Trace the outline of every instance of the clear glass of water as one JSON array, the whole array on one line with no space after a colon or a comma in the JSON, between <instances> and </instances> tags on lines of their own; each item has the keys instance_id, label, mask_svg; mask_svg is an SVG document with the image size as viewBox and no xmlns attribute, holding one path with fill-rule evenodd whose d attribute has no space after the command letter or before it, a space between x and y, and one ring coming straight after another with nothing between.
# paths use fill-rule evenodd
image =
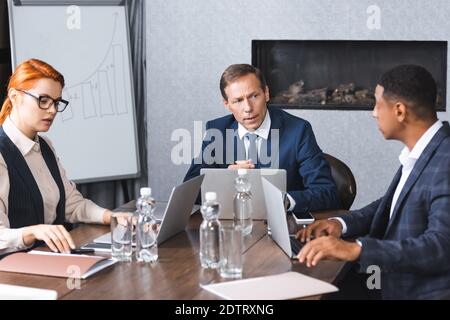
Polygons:
<instances>
[{"instance_id":1,"label":"clear glass of water","mask_svg":"<svg viewBox=\"0 0 450 320\"><path fill-rule=\"evenodd\" d=\"M112 257L120 261L132 261L132 243L133 221L133 213L120 212L122 213L113 213L111 217L111 243Z\"/></svg>"},{"instance_id":2,"label":"clear glass of water","mask_svg":"<svg viewBox=\"0 0 450 320\"><path fill-rule=\"evenodd\" d=\"M229 224L225 224L220 227L220 273L221 277L226 278L238 278L242 277L243 269L243 258L242 254L243 244L243 234L241 225Z\"/></svg>"}]
</instances>

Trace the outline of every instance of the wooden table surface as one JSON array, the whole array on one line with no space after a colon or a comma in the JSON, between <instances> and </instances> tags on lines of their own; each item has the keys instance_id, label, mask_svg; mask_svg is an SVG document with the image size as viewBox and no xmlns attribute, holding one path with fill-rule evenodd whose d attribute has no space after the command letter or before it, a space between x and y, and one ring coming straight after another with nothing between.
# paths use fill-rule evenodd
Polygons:
<instances>
[{"instance_id":1,"label":"wooden table surface","mask_svg":"<svg viewBox=\"0 0 450 320\"><path fill-rule=\"evenodd\" d=\"M202 289L199 284L224 281L218 274L216 270L202 269L200 265L198 228L201 222L201 215L197 212L191 218L186 230L178 234L159 246L159 260L155 263L138 263L133 256L133 262L120 262L95 274L87 279L80 282L80 288L73 289L67 285L68 280L63 278L50 277L0 272L0 283L17 285L56 290L60 299L218 299L218 297ZM295 271L336 285L339 280L348 268L347 263L332 261L322 261L316 267L308 268L304 265L290 259L272 240L267 234L267 225L262 221L254 221L253 233L245 238L243 255L244 259L243 278L271 275L291 271ZM109 231L109 226L82 224L70 232L78 247ZM318 218L324 218L337 213L326 212L315 215ZM125 210L133 208L133 204L128 204L117 210ZM320 299L321 296L307 297L307 299Z\"/></svg>"}]
</instances>

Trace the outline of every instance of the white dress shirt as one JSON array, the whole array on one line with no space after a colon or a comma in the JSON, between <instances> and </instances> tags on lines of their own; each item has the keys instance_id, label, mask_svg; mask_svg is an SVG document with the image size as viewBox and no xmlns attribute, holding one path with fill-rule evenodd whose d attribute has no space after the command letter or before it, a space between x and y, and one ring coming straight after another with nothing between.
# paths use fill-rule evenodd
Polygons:
<instances>
[{"instance_id":1,"label":"white dress shirt","mask_svg":"<svg viewBox=\"0 0 450 320\"><path fill-rule=\"evenodd\" d=\"M411 151L405 146L402 150L399 156L399 160L402 166L402 172L401 177L394 193L390 210L390 218L391 218L397 201L402 190L409 176L413 169L415 164L423 152L426 147L443 124L440 120L437 120L420 138L416 143ZM347 231L347 227L343 219L338 217L329 218L339 220L342 225L342 232L343 236Z\"/></svg>"},{"instance_id":2,"label":"white dress shirt","mask_svg":"<svg viewBox=\"0 0 450 320\"><path fill-rule=\"evenodd\" d=\"M248 159L248 151L250 143L249 139L244 139L245 135L248 133L256 134L258 136L256 140L256 144L258 153L260 155L261 144L263 139L267 141L270 132L271 126L271 120L268 109L264 119L261 124L255 131L251 131L247 130L244 126L238 123L238 133L239 137L244 143L246 154L246 159ZM287 210L292 211L295 207L296 203L294 199L287 193L287 197L288 197L290 202L290 206Z\"/></svg>"},{"instance_id":3,"label":"white dress shirt","mask_svg":"<svg viewBox=\"0 0 450 320\"><path fill-rule=\"evenodd\" d=\"M405 146L401 152L399 156L399 160L402 166L402 172L401 177L394 193L390 210L390 218L391 218L396 204L400 194L409 176L412 171L415 164L421 155L423 151L432 139L437 132L442 126L442 122L438 120L422 135L415 145L411 151Z\"/></svg>"},{"instance_id":4,"label":"white dress shirt","mask_svg":"<svg viewBox=\"0 0 450 320\"><path fill-rule=\"evenodd\" d=\"M6 134L19 150L28 166L37 184L43 200L44 208L44 222L47 224L52 224L56 217L56 210L60 195L58 187L49 170L41 153L39 141L37 135L35 140L31 140L18 129L8 116L3 124L3 129ZM73 222L83 222L102 223L105 209L98 206L88 199L84 199L80 192L76 189L76 185L67 178L65 171L60 162L48 138L43 137L55 154L59 170L63 183L66 196L65 213L66 221ZM26 248L23 242L22 234L23 228L15 229L10 228L8 216L8 200L10 188L10 184L7 166L1 152L0 155L0 254L20 250Z\"/></svg>"},{"instance_id":5,"label":"white dress shirt","mask_svg":"<svg viewBox=\"0 0 450 320\"><path fill-rule=\"evenodd\" d=\"M259 127L254 131L250 131L245 128L242 124L238 123L238 134L240 139L243 140L246 152L246 159L248 159L248 151L250 143L248 139L244 139L245 135L248 133L256 134L258 136L256 140L257 150L258 150L258 154L259 156L262 140L263 139L267 140L269 136L271 125L271 119L269 113L267 109L265 117L263 121Z\"/></svg>"}]
</instances>

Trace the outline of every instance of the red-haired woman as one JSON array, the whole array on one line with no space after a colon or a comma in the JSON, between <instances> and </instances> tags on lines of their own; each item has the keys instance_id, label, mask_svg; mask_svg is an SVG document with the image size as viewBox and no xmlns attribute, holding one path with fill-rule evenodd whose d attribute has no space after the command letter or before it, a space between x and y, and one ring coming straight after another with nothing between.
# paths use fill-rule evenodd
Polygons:
<instances>
[{"instance_id":1,"label":"red-haired woman","mask_svg":"<svg viewBox=\"0 0 450 320\"><path fill-rule=\"evenodd\" d=\"M44 138L37 133L49 131L56 114L64 110L68 103L61 98L65 78L51 66L44 62L36 59L30 59L19 65L9 80L7 96L3 104L0 115L0 254L21 250L30 247L38 240L44 241L50 249L56 252L70 252L75 246L70 235L63 226L63 222L85 222L109 224L111 212L86 199L78 192L74 183L69 180L48 138Z\"/></svg>"}]
</instances>

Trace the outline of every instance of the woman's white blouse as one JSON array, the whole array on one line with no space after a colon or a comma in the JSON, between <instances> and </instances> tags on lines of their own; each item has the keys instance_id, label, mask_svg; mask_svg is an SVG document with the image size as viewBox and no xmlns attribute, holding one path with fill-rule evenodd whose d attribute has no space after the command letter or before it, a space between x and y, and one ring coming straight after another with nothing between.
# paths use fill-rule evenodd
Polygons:
<instances>
[{"instance_id":1,"label":"woman's white blouse","mask_svg":"<svg viewBox=\"0 0 450 320\"><path fill-rule=\"evenodd\" d=\"M50 224L56 219L56 210L59 199L59 190L46 164L41 152L37 136L35 141L30 139L21 132L8 116L3 125L3 130L20 151L24 158L39 188L43 200L44 208L44 220L46 224ZM71 222L81 222L102 223L105 209L100 207L90 200L84 198L76 188L76 184L68 179L52 145L48 138L43 137L55 154L66 195L66 221ZM22 235L22 228L11 230L8 217L8 197L10 188L10 184L7 166L0 152L0 254L18 250L26 248L23 242Z\"/></svg>"}]
</instances>

